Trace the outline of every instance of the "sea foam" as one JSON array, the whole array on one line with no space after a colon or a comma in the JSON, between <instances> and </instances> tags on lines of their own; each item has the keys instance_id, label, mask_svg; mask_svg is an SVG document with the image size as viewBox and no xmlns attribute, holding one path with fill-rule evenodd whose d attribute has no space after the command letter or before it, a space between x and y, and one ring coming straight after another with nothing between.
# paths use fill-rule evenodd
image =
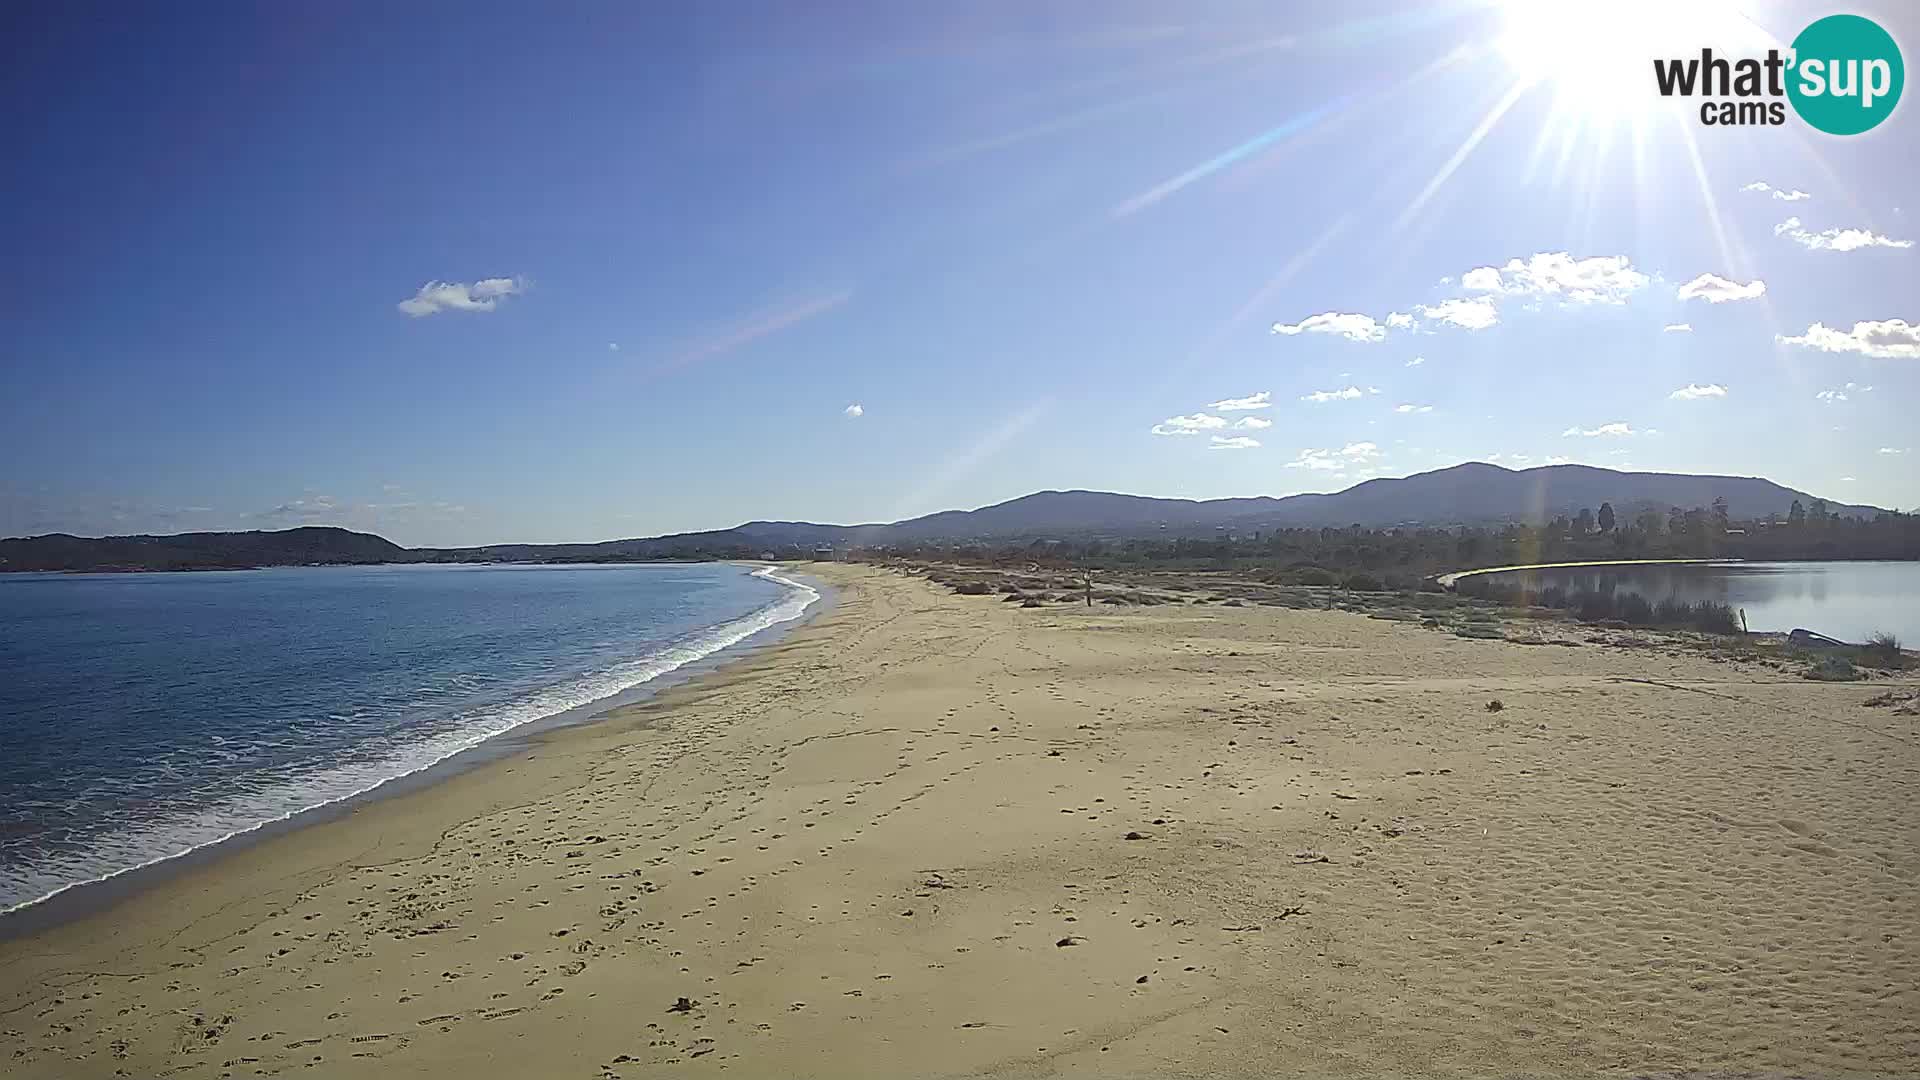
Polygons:
<instances>
[{"instance_id":1,"label":"sea foam","mask_svg":"<svg viewBox=\"0 0 1920 1080\"><path fill-rule=\"evenodd\" d=\"M816 589L766 566L753 574L787 587L781 598L740 618L699 631L658 651L457 717L445 729L422 736L397 735L360 761L294 775L264 775L250 779L229 795L201 809L129 819L124 828L104 836L92 836L74 851L39 851L28 864L0 868L0 915L38 904L73 889L160 864L358 796L423 771L513 730L635 689L776 626L800 618L821 596Z\"/></svg>"}]
</instances>

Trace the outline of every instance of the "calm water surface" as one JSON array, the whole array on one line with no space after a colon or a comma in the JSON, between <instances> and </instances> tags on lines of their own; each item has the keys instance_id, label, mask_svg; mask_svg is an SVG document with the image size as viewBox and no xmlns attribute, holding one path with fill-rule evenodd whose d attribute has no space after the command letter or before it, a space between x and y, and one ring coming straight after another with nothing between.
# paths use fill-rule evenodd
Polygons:
<instances>
[{"instance_id":1,"label":"calm water surface","mask_svg":"<svg viewBox=\"0 0 1920 1080\"><path fill-rule=\"evenodd\" d=\"M1871 634L1884 631L1898 635L1910 648L1920 644L1920 562L1785 562L1696 565L1563 568L1509 572L1489 576L1500 581L1526 580L1530 585L1640 593L1649 599L1714 600L1745 611L1751 631L1783 631L1801 627L1847 641L1862 642Z\"/></svg>"},{"instance_id":2,"label":"calm water surface","mask_svg":"<svg viewBox=\"0 0 1920 1080\"><path fill-rule=\"evenodd\" d=\"M214 574L0 575L0 910L192 850L414 773L508 730L625 691L802 614L817 592L737 565L289 568Z\"/></svg>"}]
</instances>

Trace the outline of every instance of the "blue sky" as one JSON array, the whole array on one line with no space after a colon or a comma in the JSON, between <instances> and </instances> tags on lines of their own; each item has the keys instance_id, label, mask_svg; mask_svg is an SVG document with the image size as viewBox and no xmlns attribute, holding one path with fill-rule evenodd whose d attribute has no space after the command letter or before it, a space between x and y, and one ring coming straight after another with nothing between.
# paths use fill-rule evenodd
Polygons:
<instances>
[{"instance_id":1,"label":"blue sky","mask_svg":"<svg viewBox=\"0 0 1920 1080\"><path fill-rule=\"evenodd\" d=\"M415 544L591 540L733 525L746 519L884 520L1070 486L1194 498L1322 490L1479 459L1761 475L1838 500L1920 506L1913 407L1920 401L1920 186L1914 181L1920 102L1863 136L1827 137L1801 123L1716 129L1657 104L1648 57L1793 35L1829 7L1746 3L1658 44L1624 17L1536 16L1504 4L1087 4L190 6L10 7L0 174L0 535L351 525ZM1915 50L1920 17L1907 5L1856 7ZM1597 50L1637 75L1615 87L1581 66Z\"/></svg>"}]
</instances>

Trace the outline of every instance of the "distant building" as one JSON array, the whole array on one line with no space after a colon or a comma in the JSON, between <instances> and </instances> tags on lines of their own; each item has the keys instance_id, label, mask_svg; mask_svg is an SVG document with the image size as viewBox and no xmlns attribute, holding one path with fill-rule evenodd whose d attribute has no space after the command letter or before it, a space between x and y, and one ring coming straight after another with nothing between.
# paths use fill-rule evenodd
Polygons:
<instances>
[{"instance_id":1,"label":"distant building","mask_svg":"<svg viewBox=\"0 0 1920 1080\"><path fill-rule=\"evenodd\" d=\"M820 561L835 561L837 557L835 549L830 545L818 545L813 550L813 559Z\"/></svg>"}]
</instances>

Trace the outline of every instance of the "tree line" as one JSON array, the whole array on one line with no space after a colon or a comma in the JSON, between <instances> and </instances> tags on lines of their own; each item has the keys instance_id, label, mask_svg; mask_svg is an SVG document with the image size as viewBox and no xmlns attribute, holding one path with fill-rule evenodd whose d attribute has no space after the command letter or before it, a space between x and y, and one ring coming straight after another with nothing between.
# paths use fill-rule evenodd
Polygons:
<instances>
[{"instance_id":1,"label":"tree line","mask_svg":"<svg viewBox=\"0 0 1920 1080\"><path fill-rule=\"evenodd\" d=\"M1304 584L1335 584L1356 573L1378 578L1389 588L1417 588L1421 579L1443 572L1535 563L1639 559L1734 558L1750 560L1920 560L1920 517L1885 511L1870 519L1832 514L1822 499L1803 507L1797 500L1783 517L1748 520L1731 519L1724 499L1706 507L1635 510L1629 518L1607 502L1537 524L1522 523L1446 528L1389 528L1345 527L1221 530L1211 537L1077 538L896 544L841 553L850 558L920 557L972 563L1194 569L1243 569Z\"/></svg>"}]
</instances>

